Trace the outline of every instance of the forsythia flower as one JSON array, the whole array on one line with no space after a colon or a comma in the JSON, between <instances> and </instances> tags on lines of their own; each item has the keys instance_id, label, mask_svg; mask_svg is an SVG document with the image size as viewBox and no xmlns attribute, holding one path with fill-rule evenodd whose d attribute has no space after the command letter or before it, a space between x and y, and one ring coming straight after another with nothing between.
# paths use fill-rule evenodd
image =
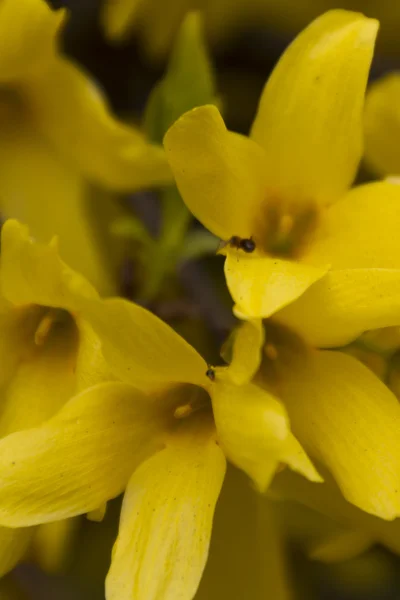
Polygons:
<instances>
[{"instance_id":1,"label":"forsythia flower","mask_svg":"<svg viewBox=\"0 0 400 600\"><path fill-rule=\"evenodd\" d=\"M11 220L5 223L2 230L0 277L0 317L1 331L0 356L1 411L0 416L0 436L6 436L11 432L37 426L57 412L72 395L96 382L110 378L110 373L103 360L98 341L89 324L79 313L80 297L97 297L96 292L84 278L67 267L59 258L55 242L48 245L37 244L30 239L26 228ZM0 528L0 574L4 574L24 555L35 534L34 528L16 529Z\"/></svg>"},{"instance_id":2,"label":"forsythia flower","mask_svg":"<svg viewBox=\"0 0 400 600\"><path fill-rule=\"evenodd\" d=\"M225 476L226 458L249 475L260 490L266 489L280 462L284 463L315 481L321 481L319 476L290 430L285 408L271 393L249 382L248 370L239 365L211 370L196 351L164 323L144 309L121 299L103 301L86 299L85 313L102 342L103 353L115 376L123 381L106 383L94 386L71 399L54 417L39 427L12 434L0 442L0 522L14 527L35 525L88 512L125 490L120 528L107 581L107 599L123 600L192 598L198 586L207 557L214 509ZM244 352L255 354L250 346Z\"/></svg>"},{"instance_id":3,"label":"forsythia flower","mask_svg":"<svg viewBox=\"0 0 400 600\"><path fill-rule=\"evenodd\" d=\"M400 220L400 186L385 182L363 185L348 191L362 154L362 118L364 94L378 23L361 15L340 10L326 13L303 31L284 53L266 85L249 138L228 131L217 109L212 106L201 107L185 114L168 131L165 138L165 148L181 194L191 211L207 227L226 242L225 272L227 283L236 305L236 314L243 318L266 318L277 312L276 318L296 328L315 346L343 345L367 329L397 325L400 287L400 251L398 231Z\"/></svg>"},{"instance_id":4,"label":"forsythia flower","mask_svg":"<svg viewBox=\"0 0 400 600\"><path fill-rule=\"evenodd\" d=\"M3 217L14 217L28 223L34 235L44 241L50 238L54 233L61 234L63 255L105 293L115 292L115 282L110 274L112 264L118 261L117 250L106 243L108 223L120 213L114 200L110 195L110 191L134 190L141 187L171 182L172 177L162 148L148 143L140 131L117 120L111 113L104 98L92 79L57 49L58 34L65 17L65 10L53 11L44 0L2 0L0 7L0 35L2 40L1 63L0 120L2 132L0 147L0 209ZM101 186L102 192L94 194L93 185Z\"/></svg>"}]
</instances>

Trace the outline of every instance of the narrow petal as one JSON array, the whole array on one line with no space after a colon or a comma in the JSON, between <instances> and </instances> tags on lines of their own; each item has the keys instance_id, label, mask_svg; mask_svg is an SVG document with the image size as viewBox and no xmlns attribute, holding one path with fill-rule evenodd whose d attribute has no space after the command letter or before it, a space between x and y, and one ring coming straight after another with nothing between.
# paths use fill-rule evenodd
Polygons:
<instances>
[{"instance_id":1,"label":"narrow petal","mask_svg":"<svg viewBox=\"0 0 400 600\"><path fill-rule=\"evenodd\" d=\"M141 0L106 0L103 7L102 22L107 37L112 40L120 40L125 38L133 22L138 11L138 7L142 4Z\"/></svg>"},{"instance_id":2,"label":"narrow petal","mask_svg":"<svg viewBox=\"0 0 400 600\"><path fill-rule=\"evenodd\" d=\"M254 223L260 212L260 207L264 199L267 187L265 175L265 166L266 158L262 149L248 138L228 131L217 108L210 105L197 108L184 114L168 131L164 139L164 147L178 187L183 199L191 212L213 233L225 241L236 235L246 239L254 234Z\"/></svg>"},{"instance_id":3,"label":"narrow petal","mask_svg":"<svg viewBox=\"0 0 400 600\"><path fill-rule=\"evenodd\" d=\"M131 478L124 499L119 534L114 548L111 568L106 581L107 600L191 600L196 592L207 558L214 511L224 478L226 465L224 455L212 437L198 438L187 435L176 443L172 442L163 450L142 464Z\"/></svg>"},{"instance_id":4,"label":"narrow petal","mask_svg":"<svg viewBox=\"0 0 400 600\"><path fill-rule=\"evenodd\" d=\"M306 200L313 199L325 204L337 199L351 183L355 175L362 152L362 117L365 92L375 39L379 25L376 20L365 18L362 14L341 10L334 10L324 14L309 25L291 44L278 63L264 89L252 131L252 137L265 148L268 159L268 172L272 188L280 190L290 197Z\"/></svg>"},{"instance_id":5,"label":"narrow petal","mask_svg":"<svg viewBox=\"0 0 400 600\"><path fill-rule=\"evenodd\" d=\"M291 467L293 453L288 448L290 441L289 425L285 409L276 398L256 385L251 384L237 386L223 380L220 375L211 391L214 416L218 435L218 440L226 455L232 463L246 472L253 480L260 491L265 491L274 475L279 462L286 460ZM320 480L319 476L304 453L302 463L296 462L295 468L316 481Z\"/></svg>"},{"instance_id":6,"label":"narrow petal","mask_svg":"<svg viewBox=\"0 0 400 600\"><path fill-rule=\"evenodd\" d=\"M54 521L89 512L122 492L135 468L140 462L162 446L161 438L166 421L144 395L127 384L109 383L93 387L70 400L56 416L37 428L11 434L0 441L0 522L6 526L18 527Z\"/></svg>"},{"instance_id":7,"label":"narrow petal","mask_svg":"<svg viewBox=\"0 0 400 600\"><path fill-rule=\"evenodd\" d=\"M327 272L328 267L318 267L303 263L273 258L242 255L233 250L228 252L225 264L225 274L228 287L235 302L234 312L240 318L249 319L247 318L258 319L266 318L301 296L310 286Z\"/></svg>"},{"instance_id":8,"label":"narrow petal","mask_svg":"<svg viewBox=\"0 0 400 600\"><path fill-rule=\"evenodd\" d=\"M371 534L363 531L354 531L351 530L343 532L338 532L324 539L313 546L309 553L311 559L320 561L329 564L349 560L358 556L368 550L374 543L374 539Z\"/></svg>"},{"instance_id":9,"label":"narrow petal","mask_svg":"<svg viewBox=\"0 0 400 600\"><path fill-rule=\"evenodd\" d=\"M366 97L364 117L365 158L369 166L376 172L383 175L393 175L400 174L400 146L399 142L400 136L400 73L392 73L371 84Z\"/></svg>"},{"instance_id":10,"label":"narrow petal","mask_svg":"<svg viewBox=\"0 0 400 600\"><path fill-rule=\"evenodd\" d=\"M82 295L92 297L97 295L94 289L82 276L71 269L61 260L55 243L43 244L34 242L30 236L28 228L15 221L10 219L3 226L1 236L1 290L6 299L17 305L37 304L62 308L73 310L77 304L76 297Z\"/></svg>"},{"instance_id":11,"label":"narrow petal","mask_svg":"<svg viewBox=\"0 0 400 600\"><path fill-rule=\"evenodd\" d=\"M400 222L400 186L386 181L356 187L328 210L319 235L303 260L312 262L317 260L331 264L331 270L328 275L307 290L301 298L278 314L277 318L298 329L316 346L342 345L355 338L365 330L400 324L397 307L399 301L400 269L400 240L398 234Z\"/></svg>"},{"instance_id":12,"label":"narrow petal","mask_svg":"<svg viewBox=\"0 0 400 600\"><path fill-rule=\"evenodd\" d=\"M23 528L13 529L5 527L0 527L0 577L2 577L11 570L25 557L35 529L33 528Z\"/></svg>"},{"instance_id":13,"label":"narrow petal","mask_svg":"<svg viewBox=\"0 0 400 600\"><path fill-rule=\"evenodd\" d=\"M166 324L150 312L140 306L122 299L116 298L102 301L89 301L85 303L84 315L101 340L103 353L112 371L120 378L140 387L146 387L175 382L190 383L207 386L210 382L205 375L208 366L196 350Z\"/></svg>"},{"instance_id":14,"label":"narrow petal","mask_svg":"<svg viewBox=\"0 0 400 600\"><path fill-rule=\"evenodd\" d=\"M329 468L346 498L364 511L388 520L393 519L400 514L400 442L398 433L400 426L400 409L397 399L375 375L353 357L339 352L310 351L307 357L289 362L284 370L280 384L281 395L289 414L294 433L309 455Z\"/></svg>"},{"instance_id":15,"label":"narrow petal","mask_svg":"<svg viewBox=\"0 0 400 600\"><path fill-rule=\"evenodd\" d=\"M111 113L103 96L93 81L69 60L59 56L46 71L39 77L32 79L24 89L26 101L29 105L31 118L38 129L57 149L64 156L76 166L80 172L94 182L118 190L132 190L158 184L164 185L172 182L172 177L163 149L147 142L140 131L117 120Z\"/></svg>"},{"instance_id":16,"label":"narrow petal","mask_svg":"<svg viewBox=\"0 0 400 600\"><path fill-rule=\"evenodd\" d=\"M42 570L48 573L60 573L66 568L71 559L71 555L74 551L74 544L79 524L79 519L65 519L59 521L43 524L36 529L35 535L33 541L33 555L35 560Z\"/></svg>"},{"instance_id":17,"label":"narrow petal","mask_svg":"<svg viewBox=\"0 0 400 600\"><path fill-rule=\"evenodd\" d=\"M12 0L2 0L0 7L0 37L2 41L2 50L0 60L0 81L5 82L19 80L45 69L54 56L56 35L65 16L65 10L53 11L45 0L20 0L16 2Z\"/></svg>"},{"instance_id":18,"label":"narrow petal","mask_svg":"<svg viewBox=\"0 0 400 600\"><path fill-rule=\"evenodd\" d=\"M262 349L264 341L264 328L261 320L249 320L241 323L234 332L234 337L232 349L232 358L227 373L234 384L238 385L242 385L251 381L258 370L262 359Z\"/></svg>"}]
</instances>

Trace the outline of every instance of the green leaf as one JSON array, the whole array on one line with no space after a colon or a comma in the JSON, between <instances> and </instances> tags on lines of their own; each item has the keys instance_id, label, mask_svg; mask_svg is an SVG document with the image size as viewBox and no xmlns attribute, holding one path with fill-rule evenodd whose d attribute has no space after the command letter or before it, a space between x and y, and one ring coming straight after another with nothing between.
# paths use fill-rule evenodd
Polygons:
<instances>
[{"instance_id":1,"label":"green leaf","mask_svg":"<svg viewBox=\"0 0 400 600\"><path fill-rule=\"evenodd\" d=\"M206 255L215 254L221 241L206 230L195 230L188 235L185 239L181 255L181 260L194 260L202 257Z\"/></svg>"},{"instance_id":2,"label":"green leaf","mask_svg":"<svg viewBox=\"0 0 400 600\"><path fill-rule=\"evenodd\" d=\"M167 71L163 79L156 85L149 99L145 114L144 123L148 137L155 143L161 143L164 135L170 126L185 112L195 107L216 102L215 84L213 70L208 55L204 40L201 16L199 12L190 12L186 17L181 27L171 54Z\"/></svg>"},{"instance_id":3,"label":"green leaf","mask_svg":"<svg viewBox=\"0 0 400 600\"><path fill-rule=\"evenodd\" d=\"M116 219L111 225L111 233L117 237L132 241L139 242L145 245L149 245L153 243L153 240L146 228L140 219L133 215L129 215Z\"/></svg>"}]
</instances>

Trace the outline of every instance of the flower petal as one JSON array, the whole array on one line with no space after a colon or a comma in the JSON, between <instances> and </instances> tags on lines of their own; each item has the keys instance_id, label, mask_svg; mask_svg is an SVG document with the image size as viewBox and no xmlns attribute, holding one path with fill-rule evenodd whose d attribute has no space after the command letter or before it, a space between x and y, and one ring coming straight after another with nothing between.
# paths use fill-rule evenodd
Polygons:
<instances>
[{"instance_id":1,"label":"flower petal","mask_svg":"<svg viewBox=\"0 0 400 600\"><path fill-rule=\"evenodd\" d=\"M244 136L228 131L216 106L207 105L187 112L169 129L164 139L164 145L180 194L191 212L213 233L225 241L236 235L246 239L254 234L254 220L258 217L267 187L265 175L265 157L262 148Z\"/></svg>"},{"instance_id":2,"label":"flower petal","mask_svg":"<svg viewBox=\"0 0 400 600\"><path fill-rule=\"evenodd\" d=\"M224 455L212 437L202 438L185 435L176 443L172 442L166 448L143 463L133 475L128 485L123 504L119 534L114 548L111 568L106 581L106 593L108 600L177 600L191 600L196 592L207 558L214 511L224 478L226 465Z\"/></svg>"},{"instance_id":3,"label":"flower petal","mask_svg":"<svg viewBox=\"0 0 400 600\"><path fill-rule=\"evenodd\" d=\"M229 290L236 304L234 310L237 317L246 319L267 318L277 311L298 298L316 281L326 273L329 267L318 267L302 263L274 258L251 256L243 255L237 251L231 250L227 253L225 264L225 275Z\"/></svg>"},{"instance_id":4,"label":"flower petal","mask_svg":"<svg viewBox=\"0 0 400 600\"><path fill-rule=\"evenodd\" d=\"M400 426L400 409L397 399L375 375L351 356L337 352L311 351L301 359L289 361L282 373L280 384L280 393L290 416L293 432L310 456L329 468L346 498L365 511L388 520L400 515L400 441L398 433Z\"/></svg>"},{"instance_id":5,"label":"flower petal","mask_svg":"<svg viewBox=\"0 0 400 600\"><path fill-rule=\"evenodd\" d=\"M241 323L234 331L234 336L232 348L232 358L227 371L229 377L235 385L242 385L251 381L258 370L262 359L262 348L264 341L264 328L261 320L249 320Z\"/></svg>"},{"instance_id":6,"label":"flower petal","mask_svg":"<svg viewBox=\"0 0 400 600\"><path fill-rule=\"evenodd\" d=\"M49 522L89 512L122 492L136 466L153 452L161 447L166 419L144 395L127 384L109 383L93 387L70 400L57 415L38 428L14 433L0 440L0 522L8 526L17 527Z\"/></svg>"},{"instance_id":7,"label":"flower petal","mask_svg":"<svg viewBox=\"0 0 400 600\"><path fill-rule=\"evenodd\" d=\"M34 242L30 237L28 228L15 221L10 219L3 225L1 237L1 287L3 295L11 302L16 305L37 304L44 306L51 306L73 310L77 303L75 298L81 294L90 297L97 297L94 289L82 276L71 269L60 259L56 244L53 242L47 245Z\"/></svg>"},{"instance_id":8,"label":"flower petal","mask_svg":"<svg viewBox=\"0 0 400 600\"><path fill-rule=\"evenodd\" d=\"M104 356L114 374L119 378L141 388L155 387L161 384L178 382L208 386L209 381L206 375L207 365L198 352L165 323L143 307L122 299L115 299L85 302L84 315L101 340Z\"/></svg>"},{"instance_id":9,"label":"flower petal","mask_svg":"<svg viewBox=\"0 0 400 600\"><path fill-rule=\"evenodd\" d=\"M58 521L44 524L38 527L36 530L33 542L33 553L35 560L39 565L41 569L48 573L60 573L68 565L71 555L74 551L74 543L76 540L76 535L79 524L79 519L65 519Z\"/></svg>"},{"instance_id":10,"label":"flower petal","mask_svg":"<svg viewBox=\"0 0 400 600\"><path fill-rule=\"evenodd\" d=\"M354 531L350 530L343 532L336 532L313 545L309 553L311 559L320 561L329 564L349 560L358 556L368 550L373 545L374 540L371 534L361 531Z\"/></svg>"},{"instance_id":11,"label":"flower petal","mask_svg":"<svg viewBox=\"0 0 400 600\"><path fill-rule=\"evenodd\" d=\"M342 345L361 334L365 330L400 324L398 313L400 274L400 240L398 233L400 222L400 186L386 181L363 185L355 188L328 210L318 238L314 242L304 260L312 263L317 260L331 264L331 272L306 291L304 295L277 315L278 319L296 328L316 346Z\"/></svg>"},{"instance_id":12,"label":"flower petal","mask_svg":"<svg viewBox=\"0 0 400 600\"><path fill-rule=\"evenodd\" d=\"M399 107L400 97L400 73L392 73L371 84L366 97L364 117L365 157L368 164L376 173L389 175L400 174L400 111Z\"/></svg>"},{"instance_id":13,"label":"flower petal","mask_svg":"<svg viewBox=\"0 0 400 600\"><path fill-rule=\"evenodd\" d=\"M77 269L91 281L102 294L116 293L116 272L122 256L122 243L115 239L110 245L111 234L108 229L109 223L121 215L121 209L111 194L92 189L71 166L61 161L56 153L42 140L27 121L20 115L14 115L11 119L7 113L1 117L2 135L0 141L0 210L2 219L10 217L16 218L30 227L31 234L42 242L48 242L55 234L60 236L60 248L61 254L71 267Z\"/></svg>"},{"instance_id":14,"label":"flower petal","mask_svg":"<svg viewBox=\"0 0 400 600\"><path fill-rule=\"evenodd\" d=\"M106 0L103 7L102 22L107 37L112 40L120 40L124 38L129 31L136 15L138 8L142 3L140 0Z\"/></svg>"},{"instance_id":15,"label":"flower petal","mask_svg":"<svg viewBox=\"0 0 400 600\"><path fill-rule=\"evenodd\" d=\"M5 82L18 80L27 77L45 68L54 56L56 35L65 16L65 10L53 11L44 0L20 0L16 3L12 0L2 0L0 7L0 38L2 42L2 50L0 60L0 81Z\"/></svg>"},{"instance_id":16,"label":"flower petal","mask_svg":"<svg viewBox=\"0 0 400 600\"><path fill-rule=\"evenodd\" d=\"M16 566L25 556L36 528L22 528L14 529L6 527L0 527L0 577L2 577Z\"/></svg>"},{"instance_id":17,"label":"flower petal","mask_svg":"<svg viewBox=\"0 0 400 600\"><path fill-rule=\"evenodd\" d=\"M355 175L362 152L362 117L365 92L375 39L379 23L360 14L342 10L333 10L324 14L309 25L291 44L278 63L264 89L252 131L252 137L265 148L268 158L268 173L271 186L289 196L306 200L314 199L325 204L337 199L351 183Z\"/></svg>"},{"instance_id":18,"label":"flower petal","mask_svg":"<svg viewBox=\"0 0 400 600\"><path fill-rule=\"evenodd\" d=\"M118 121L113 117L104 98L92 80L66 58L58 57L49 69L31 81L24 91L33 121L40 132L71 162L76 165L79 171L91 180L107 187L119 190L131 190L158 184L164 185L172 182L172 177L164 151L161 147L148 143L139 130Z\"/></svg>"},{"instance_id":19,"label":"flower petal","mask_svg":"<svg viewBox=\"0 0 400 600\"><path fill-rule=\"evenodd\" d=\"M220 374L211 391L214 417L218 435L218 440L227 457L233 464L246 472L253 480L260 491L265 491L269 484L280 461L287 459L290 467L293 454L287 447L291 443L289 427L286 411L276 398L256 385L250 384L239 386L234 385L223 379ZM295 468L316 481L320 480L319 476L304 453L302 463L296 462Z\"/></svg>"}]
</instances>

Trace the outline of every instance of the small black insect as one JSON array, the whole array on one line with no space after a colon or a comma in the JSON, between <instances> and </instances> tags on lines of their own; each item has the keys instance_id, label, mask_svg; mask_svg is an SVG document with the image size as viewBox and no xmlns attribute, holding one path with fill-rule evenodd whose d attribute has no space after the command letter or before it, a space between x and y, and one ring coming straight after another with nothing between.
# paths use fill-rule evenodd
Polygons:
<instances>
[{"instance_id":1,"label":"small black insect","mask_svg":"<svg viewBox=\"0 0 400 600\"><path fill-rule=\"evenodd\" d=\"M215 370L211 367L209 367L206 372L206 376L212 381L215 381Z\"/></svg>"},{"instance_id":2,"label":"small black insect","mask_svg":"<svg viewBox=\"0 0 400 600\"><path fill-rule=\"evenodd\" d=\"M247 253L251 253L255 250L256 246L255 241L251 238L241 238L238 236L232 236L228 242L230 246L238 249L242 249L243 251Z\"/></svg>"}]
</instances>

